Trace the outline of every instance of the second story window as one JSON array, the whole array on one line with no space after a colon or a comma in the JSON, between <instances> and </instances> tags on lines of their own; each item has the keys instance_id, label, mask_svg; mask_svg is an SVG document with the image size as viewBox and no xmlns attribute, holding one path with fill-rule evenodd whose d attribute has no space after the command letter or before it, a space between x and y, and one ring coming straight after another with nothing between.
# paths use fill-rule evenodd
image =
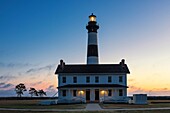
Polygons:
<instances>
[{"instance_id":1,"label":"second story window","mask_svg":"<svg viewBox=\"0 0 170 113\"><path fill-rule=\"evenodd\" d=\"M73 83L77 83L77 77L73 77Z\"/></svg>"},{"instance_id":2,"label":"second story window","mask_svg":"<svg viewBox=\"0 0 170 113\"><path fill-rule=\"evenodd\" d=\"M119 76L119 82L123 82L123 76Z\"/></svg>"},{"instance_id":3,"label":"second story window","mask_svg":"<svg viewBox=\"0 0 170 113\"><path fill-rule=\"evenodd\" d=\"M62 83L66 83L66 77L62 77Z\"/></svg>"},{"instance_id":4,"label":"second story window","mask_svg":"<svg viewBox=\"0 0 170 113\"><path fill-rule=\"evenodd\" d=\"M86 77L86 83L90 83L90 77Z\"/></svg>"},{"instance_id":5,"label":"second story window","mask_svg":"<svg viewBox=\"0 0 170 113\"><path fill-rule=\"evenodd\" d=\"M111 83L112 81L112 77L110 76L108 76L108 83Z\"/></svg>"},{"instance_id":6,"label":"second story window","mask_svg":"<svg viewBox=\"0 0 170 113\"><path fill-rule=\"evenodd\" d=\"M98 83L99 81L99 77L97 75L95 78L95 83Z\"/></svg>"}]
</instances>

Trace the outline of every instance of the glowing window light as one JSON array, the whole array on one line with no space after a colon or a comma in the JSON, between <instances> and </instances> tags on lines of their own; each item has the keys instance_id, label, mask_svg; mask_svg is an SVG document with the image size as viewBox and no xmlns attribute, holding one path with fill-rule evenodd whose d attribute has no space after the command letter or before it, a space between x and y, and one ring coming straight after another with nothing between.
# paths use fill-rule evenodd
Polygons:
<instances>
[{"instance_id":1,"label":"glowing window light","mask_svg":"<svg viewBox=\"0 0 170 113\"><path fill-rule=\"evenodd\" d=\"M96 17L97 16L93 15L93 12L92 15L89 16L89 20L92 21L96 21Z\"/></svg>"}]
</instances>

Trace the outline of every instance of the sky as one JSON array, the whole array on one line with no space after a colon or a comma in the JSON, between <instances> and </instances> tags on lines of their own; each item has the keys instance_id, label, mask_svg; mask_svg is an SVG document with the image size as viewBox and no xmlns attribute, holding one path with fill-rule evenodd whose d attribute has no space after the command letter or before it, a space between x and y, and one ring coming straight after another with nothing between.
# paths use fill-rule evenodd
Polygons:
<instances>
[{"instance_id":1,"label":"sky","mask_svg":"<svg viewBox=\"0 0 170 113\"><path fill-rule=\"evenodd\" d=\"M169 51L170 45L170 1L168 0L89 0L12 0L0 0L0 96L16 96L14 89L17 84L24 83L28 91L31 86L38 90L43 89L46 91L48 96L53 96L57 91L56 87L58 82L57 77L54 73L56 68L59 63L60 59L64 60L66 64L86 64L87 48L87 33L86 26L89 20L88 17L93 12L97 17L97 22L99 25L98 36L99 54L100 64L118 64L123 57L125 59L131 73L128 76L128 96L137 93L146 93L150 96L170 96L170 49ZM24 96L28 96L28 92L24 92Z\"/></svg>"}]
</instances>

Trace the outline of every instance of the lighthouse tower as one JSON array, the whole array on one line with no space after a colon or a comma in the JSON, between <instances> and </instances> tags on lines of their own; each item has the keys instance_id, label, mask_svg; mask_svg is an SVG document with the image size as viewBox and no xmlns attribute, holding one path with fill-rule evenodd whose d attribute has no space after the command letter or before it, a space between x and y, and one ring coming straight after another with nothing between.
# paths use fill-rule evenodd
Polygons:
<instances>
[{"instance_id":1,"label":"lighthouse tower","mask_svg":"<svg viewBox=\"0 0 170 113\"><path fill-rule=\"evenodd\" d=\"M87 64L97 64L99 63L98 54L98 50L97 35L97 30L99 29L99 25L98 27L96 20L96 16L92 13L89 17L89 21L87 26L86 27L87 31L88 29L88 41L87 56Z\"/></svg>"}]
</instances>

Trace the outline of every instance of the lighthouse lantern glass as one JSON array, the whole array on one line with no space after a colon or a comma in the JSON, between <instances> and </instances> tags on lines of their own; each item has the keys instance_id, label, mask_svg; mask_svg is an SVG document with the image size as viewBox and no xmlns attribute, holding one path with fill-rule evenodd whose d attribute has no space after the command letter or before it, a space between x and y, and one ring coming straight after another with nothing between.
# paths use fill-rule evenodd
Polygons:
<instances>
[{"instance_id":1,"label":"lighthouse lantern glass","mask_svg":"<svg viewBox=\"0 0 170 113\"><path fill-rule=\"evenodd\" d=\"M96 21L96 17L95 16L91 16L89 17L90 21Z\"/></svg>"}]
</instances>

